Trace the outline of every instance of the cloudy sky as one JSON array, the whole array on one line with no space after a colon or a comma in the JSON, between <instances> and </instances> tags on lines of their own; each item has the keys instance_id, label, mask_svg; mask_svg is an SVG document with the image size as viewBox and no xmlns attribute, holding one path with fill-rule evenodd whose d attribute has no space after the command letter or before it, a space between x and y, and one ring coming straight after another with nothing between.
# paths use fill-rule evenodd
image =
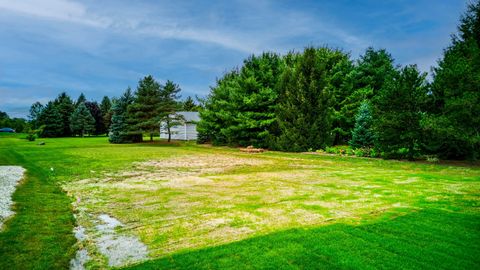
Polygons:
<instances>
[{"instance_id":1,"label":"cloudy sky","mask_svg":"<svg viewBox=\"0 0 480 270\"><path fill-rule=\"evenodd\" d=\"M459 16L465 11L468 0L340 0L284 1L278 0L181 1L131 1L109 0L98 1L48 0L0 0L0 110L17 117L27 116L29 105L36 101L45 102L53 98L61 91L67 91L75 100L82 91L88 99L100 100L103 95L119 96L127 86L135 88L139 79L150 73L161 82L171 79L182 87L182 96L194 95L205 96L218 77L228 70L241 64L245 57L265 51L284 53L293 50L300 50L307 45L340 47L356 58L369 46L387 49L394 57L399 65L415 63L424 71L429 71L449 43L451 34L455 32Z\"/></svg>"}]
</instances>

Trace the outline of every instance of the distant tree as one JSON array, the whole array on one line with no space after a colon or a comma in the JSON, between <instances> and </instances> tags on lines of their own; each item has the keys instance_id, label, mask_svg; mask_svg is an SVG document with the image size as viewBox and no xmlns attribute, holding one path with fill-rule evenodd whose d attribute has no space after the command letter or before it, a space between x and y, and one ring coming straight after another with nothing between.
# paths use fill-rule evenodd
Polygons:
<instances>
[{"instance_id":1,"label":"distant tree","mask_svg":"<svg viewBox=\"0 0 480 270\"><path fill-rule=\"evenodd\" d=\"M128 135L129 129L127 121L127 109L129 105L131 105L134 99L130 88L128 88L121 97L113 103L111 111L112 111L111 125L109 131L109 141L112 143L125 143L130 141Z\"/></svg>"},{"instance_id":2,"label":"distant tree","mask_svg":"<svg viewBox=\"0 0 480 270\"><path fill-rule=\"evenodd\" d=\"M25 119L21 118L10 118L6 112L4 112L0 111L0 127L8 127L13 129L17 132L25 132L30 128L29 125Z\"/></svg>"},{"instance_id":3,"label":"distant tree","mask_svg":"<svg viewBox=\"0 0 480 270\"><path fill-rule=\"evenodd\" d=\"M93 132L94 135L97 135L104 134L108 131L105 129L105 125L103 121L103 115L100 107L96 101L88 101L84 103L84 104L90 112L90 113L93 117L95 120L95 128Z\"/></svg>"},{"instance_id":4,"label":"distant tree","mask_svg":"<svg viewBox=\"0 0 480 270\"><path fill-rule=\"evenodd\" d=\"M431 90L429 112L424 118L422 122L427 138L426 145L428 150L444 158L465 159L478 159L480 155L480 29L480 1L470 4L466 13L461 19L458 29L459 33L452 37L452 43L444 52L443 58L439 60L437 67L433 69L433 81Z\"/></svg>"},{"instance_id":5,"label":"distant tree","mask_svg":"<svg viewBox=\"0 0 480 270\"><path fill-rule=\"evenodd\" d=\"M198 111L198 106L195 102L191 96L188 96L185 101L182 102L182 110L185 111Z\"/></svg>"},{"instance_id":6,"label":"distant tree","mask_svg":"<svg viewBox=\"0 0 480 270\"><path fill-rule=\"evenodd\" d=\"M293 57L293 65L287 67L282 77L280 84L281 95L277 108L277 118L279 127L281 134L278 138L278 148L282 150L298 152L310 149L318 149L323 148L331 144L332 140L333 100L333 91L330 83L333 75L332 70L335 70L337 65L342 64L346 56L343 52L324 47L320 48L309 47L305 49L303 53Z\"/></svg>"},{"instance_id":7,"label":"distant tree","mask_svg":"<svg viewBox=\"0 0 480 270\"><path fill-rule=\"evenodd\" d=\"M81 104L86 102L87 100L84 94L82 92L77 99L74 105L76 109L76 107L77 107Z\"/></svg>"},{"instance_id":8,"label":"distant tree","mask_svg":"<svg viewBox=\"0 0 480 270\"><path fill-rule=\"evenodd\" d=\"M181 115L176 113L172 113L161 118L161 128L162 130L166 130L168 135L168 140L166 141L170 142L171 141L171 137L174 133L172 130L173 127L180 125L185 121L184 117Z\"/></svg>"},{"instance_id":9,"label":"distant tree","mask_svg":"<svg viewBox=\"0 0 480 270\"><path fill-rule=\"evenodd\" d=\"M216 144L220 143L237 144L246 146L251 145L259 147L270 147L273 143L278 131L275 114L275 109L278 98L278 92L277 85L281 74L285 66L283 58L273 53L263 53L262 55L249 57L245 60L241 69L231 71L219 80L203 104L205 109L200 110L201 120L197 127L201 138L205 139L209 138Z\"/></svg>"},{"instance_id":10,"label":"distant tree","mask_svg":"<svg viewBox=\"0 0 480 270\"><path fill-rule=\"evenodd\" d=\"M156 132L158 132L160 119L162 117L160 109L162 101L162 95L166 95L161 93L161 85L150 75L140 80L135 95L134 101L128 108L129 124L132 132L148 133L150 136L150 141L153 141L153 137Z\"/></svg>"},{"instance_id":11,"label":"distant tree","mask_svg":"<svg viewBox=\"0 0 480 270\"><path fill-rule=\"evenodd\" d=\"M62 136L63 132L64 124L62 117L57 107L54 103L55 102L49 101L45 107L42 111L38 118L38 124L44 126L44 128L40 134L41 137L57 137Z\"/></svg>"},{"instance_id":12,"label":"distant tree","mask_svg":"<svg viewBox=\"0 0 480 270\"><path fill-rule=\"evenodd\" d=\"M34 129L36 129L39 127L38 123L38 119L44 108L44 106L39 102L35 102L30 108L28 117L31 122Z\"/></svg>"},{"instance_id":13,"label":"distant tree","mask_svg":"<svg viewBox=\"0 0 480 270\"><path fill-rule=\"evenodd\" d=\"M54 103L54 106L56 106L61 118L63 127L63 131L60 136L71 136L72 134L70 128L70 117L73 112L75 108L72 99L64 92L63 92L55 99Z\"/></svg>"},{"instance_id":14,"label":"distant tree","mask_svg":"<svg viewBox=\"0 0 480 270\"><path fill-rule=\"evenodd\" d=\"M373 120L370 106L368 102L364 101L360 106L357 114L354 128L352 132L352 138L349 142L350 146L353 148L374 147L374 133L372 129Z\"/></svg>"},{"instance_id":15,"label":"distant tree","mask_svg":"<svg viewBox=\"0 0 480 270\"><path fill-rule=\"evenodd\" d=\"M83 138L85 134L89 134L94 132L95 130L95 120L86 106L85 103L80 103L72 114L70 120L70 127L72 131L73 134L80 134Z\"/></svg>"},{"instance_id":16,"label":"distant tree","mask_svg":"<svg viewBox=\"0 0 480 270\"><path fill-rule=\"evenodd\" d=\"M395 67L393 57L384 49L376 50L370 46L361 57L357 61L353 68L347 62L340 66L340 72L336 72L338 77L337 82L337 89L334 93L335 97L335 118L334 122L335 144L341 144L350 139L351 133L355 123L355 117L362 102L367 101L372 101L372 98L376 96L386 83L396 76L398 72Z\"/></svg>"},{"instance_id":17,"label":"distant tree","mask_svg":"<svg viewBox=\"0 0 480 270\"><path fill-rule=\"evenodd\" d=\"M101 112L103 116L103 120L104 128L105 131L108 131L109 128L111 123L112 111L112 103L108 96L104 96L101 102L100 107Z\"/></svg>"},{"instance_id":18,"label":"distant tree","mask_svg":"<svg viewBox=\"0 0 480 270\"><path fill-rule=\"evenodd\" d=\"M223 130L233 125L232 114L234 108L229 95L238 89L238 79L239 75L237 70L232 70L224 75L224 76L216 81L216 86L211 88L211 92L207 98L203 102L204 109L200 111L200 117L201 119L197 125L198 137L199 137L198 142L203 143L209 141L215 144L223 144L234 141L233 139L227 137Z\"/></svg>"},{"instance_id":19,"label":"distant tree","mask_svg":"<svg viewBox=\"0 0 480 270\"><path fill-rule=\"evenodd\" d=\"M426 100L426 96L428 92L428 85L426 79L427 73L420 73L415 65L410 65L403 68L395 78L385 84L374 101L374 126L376 137L376 146L387 158L396 157L406 157L411 160L419 151L421 147L421 143L422 129L420 125L420 121L423 114L422 109Z\"/></svg>"},{"instance_id":20,"label":"distant tree","mask_svg":"<svg viewBox=\"0 0 480 270\"><path fill-rule=\"evenodd\" d=\"M160 93L161 93L160 110L159 108L161 116L167 116L165 115L171 114L179 110L180 108L177 101L180 98L179 93L181 90L178 84L176 84L169 80L168 79L163 88L162 86Z\"/></svg>"}]
</instances>

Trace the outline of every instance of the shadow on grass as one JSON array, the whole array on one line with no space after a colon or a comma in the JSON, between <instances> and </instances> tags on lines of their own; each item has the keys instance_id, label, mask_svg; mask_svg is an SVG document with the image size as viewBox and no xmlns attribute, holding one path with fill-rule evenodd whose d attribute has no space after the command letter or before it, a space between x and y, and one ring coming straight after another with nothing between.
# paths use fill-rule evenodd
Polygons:
<instances>
[{"instance_id":1,"label":"shadow on grass","mask_svg":"<svg viewBox=\"0 0 480 270\"><path fill-rule=\"evenodd\" d=\"M295 229L210 248L176 254L134 266L127 269L378 269L480 269L480 219L478 215L448 212L441 210L424 210L384 221L356 226L341 224L332 225L311 229Z\"/></svg>"}]
</instances>

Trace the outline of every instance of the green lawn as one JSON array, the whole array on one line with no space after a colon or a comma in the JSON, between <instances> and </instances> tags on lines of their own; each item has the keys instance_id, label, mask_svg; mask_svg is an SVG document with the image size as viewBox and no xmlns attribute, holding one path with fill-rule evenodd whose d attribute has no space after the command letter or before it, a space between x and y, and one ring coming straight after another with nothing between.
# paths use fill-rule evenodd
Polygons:
<instances>
[{"instance_id":1,"label":"green lawn","mask_svg":"<svg viewBox=\"0 0 480 270\"><path fill-rule=\"evenodd\" d=\"M78 247L72 233L75 224L85 227L89 240L80 245L88 250L92 259L86 266L92 268L107 268L107 260L99 251L95 243L99 236L96 227L99 214L108 214L126 225L116 231L120 234L136 237L148 247L149 260L130 266L137 269L184 268L224 269L265 268L337 268L346 269L395 268L422 269L426 268L471 269L480 268L480 168L473 166L450 166L348 157L270 152L259 154L246 154L235 149L184 144L149 143L130 145L111 145L103 138L84 138L46 139L30 142L15 137L1 136L0 141L0 164L20 165L28 169L27 178L14 195L16 215L6 223L5 230L0 233L0 269L49 269L67 268ZM45 141L47 145L36 145L40 141Z\"/></svg>"}]
</instances>

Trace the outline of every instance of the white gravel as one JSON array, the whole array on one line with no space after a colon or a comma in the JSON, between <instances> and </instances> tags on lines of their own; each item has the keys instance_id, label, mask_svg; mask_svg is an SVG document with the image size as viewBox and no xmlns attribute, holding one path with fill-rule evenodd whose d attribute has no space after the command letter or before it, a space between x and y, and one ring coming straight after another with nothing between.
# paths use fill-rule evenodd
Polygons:
<instances>
[{"instance_id":1,"label":"white gravel","mask_svg":"<svg viewBox=\"0 0 480 270\"><path fill-rule=\"evenodd\" d=\"M115 228L124 226L120 221L105 214L103 214L98 217L102 224L97 225L96 228L101 235L96 240L97 247L102 254L107 257L109 266L114 267L122 266L129 263L138 262L147 259L148 253L147 247L137 238L132 236L122 235L116 232L115 233Z\"/></svg>"},{"instance_id":2,"label":"white gravel","mask_svg":"<svg viewBox=\"0 0 480 270\"><path fill-rule=\"evenodd\" d=\"M76 254L75 258L71 259L70 264L70 270L84 270L85 268L85 264L92 259L89 255L87 250L83 248L80 248L76 253ZM87 238L86 234L85 233L85 228L81 226L78 226L73 229L74 234L76 238L80 243L86 240Z\"/></svg>"},{"instance_id":3,"label":"white gravel","mask_svg":"<svg viewBox=\"0 0 480 270\"><path fill-rule=\"evenodd\" d=\"M19 181L22 179L25 172L25 169L19 166L0 166L0 230L3 224L6 219L15 213L11 210L12 203L13 205L12 196Z\"/></svg>"},{"instance_id":4,"label":"white gravel","mask_svg":"<svg viewBox=\"0 0 480 270\"><path fill-rule=\"evenodd\" d=\"M85 263L87 263L91 258L88 254L87 250L85 249L81 249L77 251L76 256L75 258L70 261L70 270L84 270L85 268Z\"/></svg>"}]
</instances>

